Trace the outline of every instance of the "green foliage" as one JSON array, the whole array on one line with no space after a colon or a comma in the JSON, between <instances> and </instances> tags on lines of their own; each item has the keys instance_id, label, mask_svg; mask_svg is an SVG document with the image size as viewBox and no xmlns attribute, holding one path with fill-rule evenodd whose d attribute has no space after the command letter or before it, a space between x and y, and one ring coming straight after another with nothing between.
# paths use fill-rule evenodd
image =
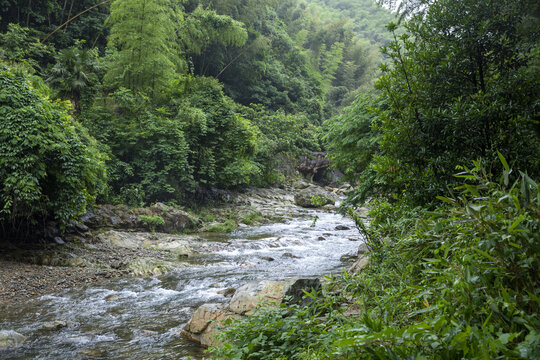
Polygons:
<instances>
[{"instance_id":1,"label":"green foliage","mask_svg":"<svg viewBox=\"0 0 540 360\"><path fill-rule=\"evenodd\" d=\"M110 64L104 79L105 83L112 88L124 87L136 91L142 91L150 95L155 96L165 89L169 81L177 71L181 71L185 66L177 48L177 29L182 18L182 13L173 4L171 0L114 0L111 5L111 13L106 23L111 27L108 45L111 52Z\"/></svg>"},{"instance_id":2,"label":"green foliage","mask_svg":"<svg viewBox=\"0 0 540 360\"><path fill-rule=\"evenodd\" d=\"M23 63L34 70L38 70L44 65L44 61L52 56L52 48L41 43L35 32L28 28L21 27L20 25L14 24L9 24L5 33L0 34L0 58L12 62Z\"/></svg>"},{"instance_id":3,"label":"green foliage","mask_svg":"<svg viewBox=\"0 0 540 360\"><path fill-rule=\"evenodd\" d=\"M235 230L237 226L235 222L233 220L229 219L222 223L217 224L213 224L207 227L206 231L210 232L219 233L229 233Z\"/></svg>"},{"instance_id":4,"label":"green foliage","mask_svg":"<svg viewBox=\"0 0 540 360\"><path fill-rule=\"evenodd\" d=\"M540 349L538 276L540 233L540 199L539 184L522 172L512 180L513 172L506 166L500 182L494 182L480 163L476 162L475 167L459 175L464 181L455 194L440 198L444 203L437 211L424 214L415 225L405 224L386 234L387 240L374 247L370 257L371 265L356 275L344 274L333 279L323 290L323 295L306 308L283 308L264 310L224 329L225 346L212 351L225 358L246 359L255 358L320 359L424 358L439 359L474 358L534 358ZM370 236L380 236L376 224L371 226Z\"/></svg>"},{"instance_id":5,"label":"green foliage","mask_svg":"<svg viewBox=\"0 0 540 360\"><path fill-rule=\"evenodd\" d=\"M377 132L372 129L372 124L376 116L373 103L373 99L367 96L359 96L352 105L344 109L341 114L324 122L325 133L324 138L327 144L327 148L334 167L341 169L344 173L348 181L354 181L363 171L367 169L374 155L377 151Z\"/></svg>"},{"instance_id":6,"label":"green foliage","mask_svg":"<svg viewBox=\"0 0 540 360\"><path fill-rule=\"evenodd\" d=\"M165 224L165 223L164 219L160 216L148 216L142 215L140 216L139 217L140 221L153 232L155 232L157 228L158 229Z\"/></svg>"},{"instance_id":7,"label":"green foliage","mask_svg":"<svg viewBox=\"0 0 540 360\"><path fill-rule=\"evenodd\" d=\"M3 237L17 237L24 238L32 236L32 227L54 218L63 228L85 211L87 205L91 204L102 188L105 180L104 155L98 151L95 140L88 135L83 127L68 115L69 104L57 101L53 103L48 97L48 89L39 78L30 75L21 68L0 63L0 202L2 206L0 210L0 223Z\"/></svg>"},{"instance_id":8,"label":"green foliage","mask_svg":"<svg viewBox=\"0 0 540 360\"><path fill-rule=\"evenodd\" d=\"M263 185L277 183L285 177L289 177L293 176L288 164L292 163L301 155L307 152L320 151L318 127L313 125L307 116L303 114L287 114L282 111L272 112L265 110L262 106L252 105L251 108L242 108L244 114L260 131L259 140L256 149L255 160L263 171L254 180L256 184Z\"/></svg>"},{"instance_id":9,"label":"green foliage","mask_svg":"<svg viewBox=\"0 0 540 360\"><path fill-rule=\"evenodd\" d=\"M0 31L6 31L10 23L35 30L43 38L68 20L87 9L104 1L102 0L3 0L0 7ZM58 48L65 48L73 46L76 39L84 40L93 47L104 48L105 44L106 29L104 22L108 14L108 3L106 2L82 15L57 32L48 39L46 43L53 43Z\"/></svg>"},{"instance_id":10,"label":"green foliage","mask_svg":"<svg viewBox=\"0 0 540 360\"><path fill-rule=\"evenodd\" d=\"M143 95L134 93L126 89L120 89L108 97L97 102L92 109L83 114L84 122L97 139L108 146L111 155L110 170L110 190L109 201L114 200L138 207L142 201L146 202L165 201L172 199L182 200L187 192L194 189L191 166L188 162L189 149L181 124L170 116L164 109L153 109L150 100Z\"/></svg>"},{"instance_id":11,"label":"green foliage","mask_svg":"<svg viewBox=\"0 0 540 360\"><path fill-rule=\"evenodd\" d=\"M76 43L76 46L59 51L56 57L56 64L50 69L47 81L50 85L56 88L60 97L71 101L75 111L79 114L81 107L81 97L83 92L97 83L98 79L96 74L100 69L98 62L98 54L97 49L81 49L81 43Z\"/></svg>"},{"instance_id":12,"label":"green foliage","mask_svg":"<svg viewBox=\"0 0 540 360\"><path fill-rule=\"evenodd\" d=\"M199 6L191 13L186 18L181 30L181 39L188 51L193 54L200 55L202 51L210 46L219 44L223 46L240 46L245 45L248 35L243 23L235 20L228 16L219 15L214 11L206 10Z\"/></svg>"},{"instance_id":13,"label":"green foliage","mask_svg":"<svg viewBox=\"0 0 540 360\"><path fill-rule=\"evenodd\" d=\"M514 165L528 170L532 174L540 174L540 134L536 117L538 92L537 43L533 36L534 28L538 26L538 18L530 18L528 4L511 1L462 1L440 1L426 8L420 13L409 18L405 26L407 33L399 36L396 23L388 26L395 39L382 49L389 61L381 67L383 74L375 86L379 93L372 101L358 100L363 106L354 106L327 124L330 130L328 137L337 165L349 175L361 173L357 181L360 185L355 201L365 201L368 197L381 196L390 201L405 201L415 206L432 204L434 197L455 184L454 174L457 165L482 157L495 172L500 169L496 154L498 149L516 161Z\"/></svg>"},{"instance_id":14,"label":"green foliage","mask_svg":"<svg viewBox=\"0 0 540 360\"><path fill-rule=\"evenodd\" d=\"M312 196L310 200L310 203L315 207L320 207L326 205L328 201L327 200L327 199L320 196Z\"/></svg>"},{"instance_id":15,"label":"green foliage","mask_svg":"<svg viewBox=\"0 0 540 360\"><path fill-rule=\"evenodd\" d=\"M216 80L211 78L187 76L176 80L167 96L170 100L168 105L169 111L175 119L182 127L187 139L189 150L189 163L193 170L194 179L203 186L207 185L221 187L225 187L248 184L252 176L259 172L258 166L251 158L255 151L257 139L257 128L247 119L237 112L237 105L229 98L223 94L222 87Z\"/></svg>"},{"instance_id":16,"label":"green foliage","mask_svg":"<svg viewBox=\"0 0 540 360\"><path fill-rule=\"evenodd\" d=\"M262 215L259 211L255 210L253 210L244 216L243 215L239 222L247 225L253 225L260 222L264 219Z\"/></svg>"}]
</instances>

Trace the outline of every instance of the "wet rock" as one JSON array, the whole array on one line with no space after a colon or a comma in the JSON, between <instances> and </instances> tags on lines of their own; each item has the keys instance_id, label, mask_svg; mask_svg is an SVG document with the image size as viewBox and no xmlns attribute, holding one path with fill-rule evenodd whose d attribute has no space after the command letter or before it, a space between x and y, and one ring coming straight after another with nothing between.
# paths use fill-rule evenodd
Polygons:
<instances>
[{"instance_id":1,"label":"wet rock","mask_svg":"<svg viewBox=\"0 0 540 360\"><path fill-rule=\"evenodd\" d=\"M79 354L84 356L86 358L102 358L104 354L101 350L95 349L83 349L78 351Z\"/></svg>"},{"instance_id":2,"label":"wet rock","mask_svg":"<svg viewBox=\"0 0 540 360\"><path fill-rule=\"evenodd\" d=\"M223 323L228 319L235 319L240 318L240 316L229 311L227 309L225 304L204 304L197 309L190 320L183 329L180 334L183 337L207 347L219 345L219 343L216 337L217 333L216 326Z\"/></svg>"},{"instance_id":3,"label":"wet rock","mask_svg":"<svg viewBox=\"0 0 540 360\"><path fill-rule=\"evenodd\" d=\"M123 261L119 261L113 261L110 263L110 267L113 269L118 269L116 270L122 269L126 267L126 265Z\"/></svg>"},{"instance_id":4,"label":"wet rock","mask_svg":"<svg viewBox=\"0 0 540 360\"><path fill-rule=\"evenodd\" d=\"M300 181L296 181L293 185L293 188L297 190L300 190L305 189L311 186L311 184L305 181L301 180L298 180Z\"/></svg>"},{"instance_id":5,"label":"wet rock","mask_svg":"<svg viewBox=\"0 0 540 360\"><path fill-rule=\"evenodd\" d=\"M335 227L335 230L341 231L350 230L350 228L344 225L339 225Z\"/></svg>"},{"instance_id":6,"label":"wet rock","mask_svg":"<svg viewBox=\"0 0 540 360\"><path fill-rule=\"evenodd\" d=\"M16 348L22 346L26 342L27 338L21 334L11 330L0 330L0 350L11 348Z\"/></svg>"},{"instance_id":7,"label":"wet rock","mask_svg":"<svg viewBox=\"0 0 540 360\"><path fill-rule=\"evenodd\" d=\"M42 327L42 330L51 331L59 330L63 328L68 327L69 324L67 322L58 320L56 320L54 321L45 323Z\"/></svg>"},{"instance_id":8,"label":"wet rock","mask_svg":"<svg viewBox=\"0 0 540 360\"><path fill-rule=\"evenodd\" d=\"M315 186L311 186L296 192L294 196L294 200L295 204L302 207L311 208L315 207L311 201L312 197L318 197L323 199L324 205L331 204L331 205L335 204L336 200L337 200L335 195L327 191L322 188Z\"/></svg>"},{"instance_id":9,"label":"wet rock","mask_svg":"<svg viewBox=\"0 0 540 360\"><path fill-rule=\"evenodd\" d=\"M270 281L266 280L264 281L247 283L239 288L231 300L228 307L231 311L237 314L242 315L254 310L259 305L266 302L278 304L282 301L284 296L288 289L294 282L293 280L285 281Z\"/></svg>"},{"instance_id":10,"label":"wet rock","mask_svg":"<svg viewBox=\"0 0 540 360\"><path fill-rule=\"evenodd\" d=\"M54 237L54 241L55 243L60 245L65 244L65 242L61 237L57 236L58 237Z\"/></svg>"},{"instance_id":11,"label":"wet rock","mask_svg":"<svg viewBox=\"0 0 540 360\"><path fill-rule=\"evenodd\" d=\"M265 257L261 257L261 259L271 262L271 261L275 261L275 259L271 257L267 256L263 256Z\"/></svg>"},{"instance_id":12,"label":"wet rock","mask_svg":"<svg viewBox=\"0 0 540 360\"><path fill-rule=\"evenodd\" d=\"M368 245L365 243L363 243L359 246L357 254L358 256L359 257L367 253L370 251Z\"/></svg>"},{"instance_id":13,"label":"wet rock","mask_svg":"<svg viewBox=\"0 0 540 360\"><path fill-rule=\"evenodd\" d=\"M84 266L85 262L84 261L81 257L76 257L70 260L69 259L68 265L72 267L79 267Z\"/></svg>"},{"instance_id":14,"label":"wet rock","mask_svg":"<svg viewBox=\"0 0 540 360\"><path fill-rule=\"evenodd\" d=\"M281 256L284 258L288 258L299 259L300 257L295 255L291 253L287 253L289 252L285 253Z\"/></svg>"},{"instance_id":15,"label":"wet rock","mask_svg":"<svg viewBox=\"0 0 540 360\"><path fill-rule=\"evenodd\" d=\"M349 262L357 258L356 257L356 256L352 254L346 254L342 256L341 255L340 261L345 262Z\"/></svg>"},{"instance_id":16,"label":"wet rock","mask_svg":"<svg viewBox=\"0 0 540 360\"><path fill-rule=\"evenodd\" d=\"M333 204L327 204L329 205L324 205L322 208L327 211L335 211L339 208Z\"/></svg>"},{"instance_id":17,"label":"wet rock","mask_svg":"<svg viewBox=\"0 0 540 360\"><path fill-rule=\"evenodd\" d=\"M84 233L89 231L89 227L83 224L78 224L80 223L74 225L75 229L75 230L79 232Z\"/></svg>"},{"instance_id":18,"label":"wet rock","mask_svg":"<svg viewBox=\"0 0 540 360\"><path fill-rule=\"evenodd\" d=\"M231 297L235 294L236 290L235 288L227 288L227 289L220 291L218 291L218 294L220 294L224 296L225 297Z\"/></svg>"},{"instance_id":19,"label":"wet rock","mask_svg":"<svg viewBox=\"0 0 540 360\"><path fill-rule=\"evenodd\" d=\"M145 329L141 331L140 334L146 337L150 337L159 335L160 334L156 331L148 330Z\"/></svg>"},{"instance_id":20,"label":"wet rock","mask_svg":"<svg viewBox=\"0 0 540 360\"><path fill-rule=\"evenodd\" d=\"M114 301L119 299L120 297L120 295L118 294L112 294L105 297L106 302L107 301Z\"/></svg>"},{"instance_id":21,"label":"wet rock","mask_svg":"<svg viewBox=\"0 0 540 360\"><path fill-rule=\"evenodd\" d=\"M348 272L352 274L361 272L363 269L369 265L369 257L367 256L363 255L359 257L349 269Z\"/></svg>"},{"instance_id":22,"label":"wet rock","mask_svg":"<svg viewBox=\"0 0 540 360\"><path fill-rule=\"evenodd\" d=\"M130 209L123 205L101 205L89 211L79 218L79 224L75 225L76 229L84 232L91 228L95 229L108 228L119 230L150 230L151 225L141 219L141 216L154 217L159 216L165 221L157 230L168 233L180 233L187 228L196 228L199 224L199 220L186 212L166 205L161 203L157 203L149 208L142 208Z\"/></svg>"},{"instance_id":23,"label":"wet rock","mask_svg":"<svg viewBox=\"0 0 540 360\"><path fill-rule=\"evenodd\" d=\"M181 336L205 346L214 346L219 344L216 338L217 332L217 328L221 325L228 319L238 319L244 316L248 316L259 306L263 304L266 306L278 306L281 302L285 302L289 304L295 304L300 303L307 304L311 299L304 298L304 291L310 291L317 290L321 287L319 279L296 279L298 280L276 281L267 281L251 282L244 285L237 289L229 303L230 304L204 304L197 309L190 320L181 332Z\"/></svg>"}]
</instances>

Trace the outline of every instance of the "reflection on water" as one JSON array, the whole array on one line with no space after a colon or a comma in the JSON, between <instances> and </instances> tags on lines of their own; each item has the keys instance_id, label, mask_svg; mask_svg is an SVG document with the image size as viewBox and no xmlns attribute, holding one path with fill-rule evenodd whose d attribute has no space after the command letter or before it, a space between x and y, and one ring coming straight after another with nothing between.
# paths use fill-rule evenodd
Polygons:
<instances>
[{"instance_id":1,"label":"reflection on water","mask_svg":"<svg viewBox=\"0 0 540 360\"><path fill-rule=\"evenodd\" d=\"M189 266L156 278L137 278L118 280L82 290L71 291L53 296L47 296L22 304L13 304L0 307L0 329L14 330L28 337L29 341L19 349L0 352L0 358L17 359L184 359L190 356L195 359L201 359L203 354L201 349L179 337L179 332L199 305L209 302L224 302L228 300L221 294L227 288L238 287L247 281L257 279L277 280L294 277L316 277L341 270L344 265L340 259L342 255L356 253L360 236L351 221L338 215L313 210L308 213L306 218L293 220L287 223L243 228L231 234L205 238L206 242L220 242L219 251L194 259L189 259ZM44 324L56 320L65 321L68 326L56 331L42 330ZM336 225L346 225L350 230L339 231L335 230ZM319 218L314 227L312 219L316 214Z\"/></svg>"}]
</instances>

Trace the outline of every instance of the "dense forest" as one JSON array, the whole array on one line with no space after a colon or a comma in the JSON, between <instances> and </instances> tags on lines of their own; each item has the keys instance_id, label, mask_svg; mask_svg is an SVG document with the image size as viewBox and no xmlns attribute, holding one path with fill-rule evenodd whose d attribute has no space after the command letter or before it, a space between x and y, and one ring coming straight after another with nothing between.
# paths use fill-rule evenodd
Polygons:
<instances>
[{"instance_id":1,"label":"dense forest","mask_svg":"<svg viewBox=\"0 0 540 360\"><path fill-rule=\"evenodd\" d=\"M392 18L389 12L370 4L375 22L360 26L339 12L328 13L330 6L297 1L204 1L132 0L89 1L5 1L0 8L1 23L2 95L2 232L11 236L24 237L32 234L32 225L52 217L63 227L83 212L86 206L95 202L122 203L134 206L160 201L176 204L201 200L210 187L226 188L248 184L262 186L283 182L300 154L321 150L324 145L320 135L322 122L353 101L360 89L370 89L381 59L376 46L378 39L371 33L384 33L383 23Z\"/></svg>"},{"instance_id":2,"label":"dense forest","mask_svg":"<svg viewBox=\"0 0 540 360\"><path fill-rule=\"evenodd\" d=\"M341 210L354 218L367 240L370 265L357 274L335 275L307 307L294 306L265 309L223 331L224 346L211 350L225 359L378 359L537 358L540 351L539 313L540 178L540 6L534 0L382 0L377 4L370 0L0 0L0 237L28 241L51 219L63 230L95 203L145 206L159 201L175 207L204 202L210 190L275 185L293 181L299 156L323 150L353 189ZM365 225L354 209L369 204L371 224Z\"/></svg>"}]
</instances>

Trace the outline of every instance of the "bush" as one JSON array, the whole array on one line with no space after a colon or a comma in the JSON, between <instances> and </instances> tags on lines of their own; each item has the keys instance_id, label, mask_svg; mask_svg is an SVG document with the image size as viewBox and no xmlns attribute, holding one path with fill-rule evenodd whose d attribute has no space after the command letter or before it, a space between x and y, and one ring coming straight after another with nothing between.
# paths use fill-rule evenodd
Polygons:
<instances>
[{"instance_id":1,"label":"bush","mask_svg":"<svg viewBox=\"0 0 540 360\"><path fill-rule=\"evenodd\" d=\"M160 227L164 225L165 223L164 219L160 216L152 216L140 215L139 218L143 224L147 227L153 232L154 232Z\"/></svg>"},{"instance_id":2,"label":"bush","mask_svg":"<svg viewBox=\"0 0 540 360\"><path fill-rule=\"evenodd\" d=\"M30 75L21 68L0 63L0 204L0 221L3 238L28 238L34 235L35 227L53 219L57 221L62 229L79 215L85 212L86 207L94 201L97 194L103 189L105 177L104 155L98 151L96 141L88 135L85 129L68 115L69 103L49 100L47 87L40 78Z\"/></svg>"},{"instance_id":3,"label":"bush","mask_svg":"<svg viewBox=\"0 0 540 360\"><path fill-rule=\"evenodd\" d=\"M257 143L257 129L249 120L237 112L237 106L232 99L224 95L221 84L214 78L185 76L174 82L167 96L170 100L168 104L168 110L184 131L189 149L189 163L193 170L194 178L200 186L212 186L224 188L239 185L249 184L252 177L259 172L258 166L252 159Z\"/></svg>"},{"instance_id":4,"label":"bush","mask_svg":"<svg viewBox=\"0 0 540 360\"><path fill-rule=\"evenodd\" d=\"M126 203L132 206L139 206L146 202L167 201L172 199L183 200L187 192L194 190L195 186L192 175L192 169L188 162L188 145L181 124L170 117L164 109L154 109L148 97L121 88L109 97L96 102L92 109L83 115L85 123L91 131L102 143L106 144L111 155L110 168L110 193L107 201Z\"/></svg>"}]
</instances>

